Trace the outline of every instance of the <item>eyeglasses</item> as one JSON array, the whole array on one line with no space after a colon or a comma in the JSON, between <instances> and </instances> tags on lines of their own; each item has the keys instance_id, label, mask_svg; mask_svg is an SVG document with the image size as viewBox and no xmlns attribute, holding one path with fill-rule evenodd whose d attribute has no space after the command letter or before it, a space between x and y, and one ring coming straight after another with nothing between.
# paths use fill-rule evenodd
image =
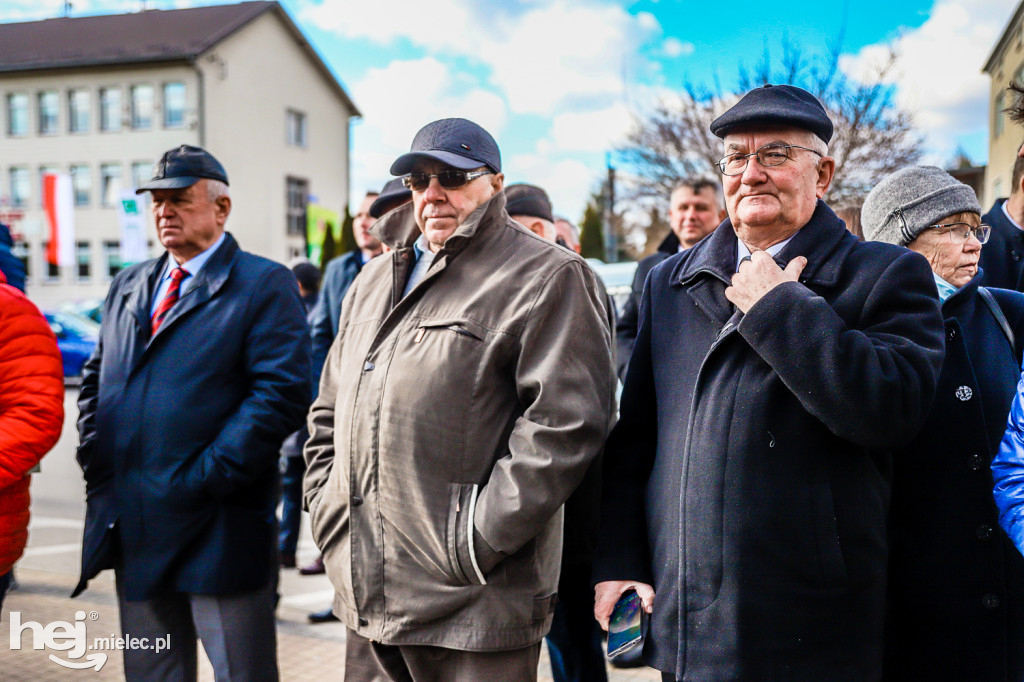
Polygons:
<instances>
[{"instance_id":1,"label":"eyeglasses","mask_svg":"<svg viewBox=\"0 0 1024 682\"><path fill-rule=\"evenodd\" d=\"M791 158L789 150L794 148L812 152L821 157L821 153L815 150L797 145L777 143L770 143L749 154L731 154L721 159L718 163L721 172L728 177L742 174L745 170L751 157L755 156L762 167L772 167L781 165Z\"/></svg>"},{"instance_id":2,"label":"eyeglasses","mask_svg":"<svg viewBox=\"0 0 1024 682\"><path fill-rule=\"evenodd\" d=\"M928 227L932 229L945 229L945 233L949 235L950 241L954 244L961 245L969 241L970 236L974 236L981 244L986 244L991 235L991 227L983 223L977 226L973 226L967 223L958 222L947 224L937 224Z\"/></svg>"},{"instance_id":3,"label":"eyeglasses","mask_svg":"<svg viewBox=\"0 0 1024 682\"><path fill-rule=\"evenodd\" d=\"M473 180L483 176L493 174L491 170L482 170L469 172L456 169L448 169L435 174L430 174L414 172L402 178L403 185L408 188L415 191L426 191L432 178L436 178L443 189L458 189Z\"/></svg>"}]
</instances>

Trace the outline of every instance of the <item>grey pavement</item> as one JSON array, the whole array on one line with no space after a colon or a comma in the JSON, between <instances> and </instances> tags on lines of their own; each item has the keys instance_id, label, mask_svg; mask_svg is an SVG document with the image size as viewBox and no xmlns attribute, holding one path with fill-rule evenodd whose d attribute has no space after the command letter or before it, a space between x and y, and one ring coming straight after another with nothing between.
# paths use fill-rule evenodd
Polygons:
<instances>
[{"instance_id":1,"label":"grey pavement","mask_svg":"<svg viewBox=\"0 0 1024 682\"><path fill-rule=\"evenodd\" d=\"M64 432L57 446L47 455L32 482L32 516L28 549L16 568L17 586L7 595L0 618L0 678L6 682L36 682L54 680L123 680L121 654L100 641L96 649L76 655L73 638L64 639L69 650L60 651L49 648L32 649L34 634L28 622L39 623L41 629L60 620L84 629L87 643L94 644L96 638L115 638L121 636L111 571L105 572L76 600L68 597L77 581L84 513L84 484L73 454L76 446L77 390L68 388L65 404L66 416ZM334 591L325 576L300 576L295 570L281 570L280 582L281 599L278 610L278 662L283 681L340 680L343 676L345 628L338 623L308 624L306 615L329 604ZM660 680L660 674L649 668L620 670L609 667L609 681L622 682L637 680ZM298 552L300 565L317 554L305 522ZM11 620L14 613L23 625L19 650L11 646ZM213 672L200 647L200 680L213 682ZM67 668L52 659L79 665L96 662L105 654L100 670ZM551 681L546 650L543 646L538 679ZM73 635L75 631L53 630L55 635Z\"/></svg>"}]
</instances>

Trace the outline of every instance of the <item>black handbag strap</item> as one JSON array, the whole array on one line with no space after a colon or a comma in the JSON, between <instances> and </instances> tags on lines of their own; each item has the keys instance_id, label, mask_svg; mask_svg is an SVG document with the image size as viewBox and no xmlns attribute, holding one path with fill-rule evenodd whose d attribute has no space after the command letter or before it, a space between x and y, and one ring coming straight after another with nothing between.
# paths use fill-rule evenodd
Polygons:
<instances>
[{"instance_id":1,"label":"black handbag strap","mask_svg":"<svg viewBox=\"0 0 1024 682\"><path fill-rule=\"evenodd\" d=\"M1005 315L998 304L994 296L986 287L979 286L978 293L983 301L989 309L995 319L1002 330L1010 345L1011 352L1015 355L1016 351L1016 347L1015 336Z\"/></svg>"}]
</instances>

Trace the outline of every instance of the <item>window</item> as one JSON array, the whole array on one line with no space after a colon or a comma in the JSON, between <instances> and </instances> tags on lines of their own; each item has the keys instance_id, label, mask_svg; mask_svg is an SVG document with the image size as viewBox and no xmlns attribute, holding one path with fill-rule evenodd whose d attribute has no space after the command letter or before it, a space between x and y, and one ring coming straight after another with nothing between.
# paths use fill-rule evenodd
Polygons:
<instances>
[{"instance_id":1,"label":"window","mask_svg":"<svg viewBox=\"0 0 1024 682\"><path fill-rule=\"evenodd\" d=\"M39 189L40 205L45 208L45 176L48 174L56 174L60 172L59 166L54 165L43 165L39 167Z\"/></svg>"},{"instance_id":2,"label":"window","mask_svg":"<svg viewBox=\"0 0 1024 682\"><path fill-rule=\"evenodd\" d=\"M56 134L58 130L59 100L59 96L57 91L42 91L38 95L39 134Z\"/></svg>"},{"instance_id":3,"label":"window","mask_svg":"<svg viewBox=\"0 0 1024 682\"><path fill-rule=\"evenodd\" d=\"M1005 118L1003 110L1005 108L1004 97L1003 93L1000 93L995 99L993 115L993 137L999 137L1003 132L1005 125Z\"/></svg>"},{"instance_id":4,"label":"window","mask_svg":"<svg viewBox=\"0 0 1024 682\"><path fill-rule=\"evenodd\" d=\"M91 277L91 251L89 242L85 241L80 241L76 243L76 277L77 281L88 281Z\"/></svg>"},{"instance_id":5,"label":"window","mask_svg":"<svg viewBox=\"0 0 1024 682\"><path fill-rule=\"evenodd\" d=\"M122 127L122 115L121 92L119 88L102 88L100 91L100 130L108 132L113 132L120 131Z\"/></svg>"},{"instance_id":6,"label":"window","mask_svg":"<svg viewBox=\"0 0 1024 682\"><path fill-rule=\"evenodd\" d=\"M150 85L136 85L131 87L131 127L137 130L146 129L150 129L152 126L154 104L153 100L154 96L153 87Z\"/></svg>"},{"instance_id":7,"label":"window","mask_svg":"<svg viewBox=\"0 0 1024 682\"><path fill-rule=\"evenodd\" d=\"M89 90L83 89L73 89L69 91L68 99L69 109L69 131L72 133L84 133L89 132L91 111L91 94Z\"/></svg>"},{"instance_id":8,"label":"window","mask_svg":"<svg viewBox=\"0 0 1024 682\"><path fill-rule=\"evenodd\" d=\"M52 263L47 259L47 255L49 248L49 241L42 243L44 267L45 274L44 279L45 282L58 282L60 279L60 270L59 266Z\"/></svg>"},{"instance_id":9,"label":"window","mask_svg":"<svg viewBox=\"0 0 1024 682\"><path fill-rule=\"evenodd\" d=\"M286 181L286 204L287 208L286 227L287 234L301 236L306 234L306 209L308 193L308 181L289 177Z\"/></svg>"},{"instance_id":10,"label":"window","mask_svg":"<svg viewBox=\"0 0 1024 682\"><path fill-rule=\"evenodd\" d=\"M23 208L28 205L30 193L30 176L28 167L12 167L10 170L10 184L11 206L18 208Z\"/></svg>"},{"instance_id":11,"label":"window","mask_svg":"<svg viewBox=\"0 0 1024 682\"><path fill-rule=\"evenodd\" d=\"M72 186L75 206L88 206L91 199L91 174L89 165L83 164L75 164L70 167L70 172L72 180Z\"/></svg>"},{"instance_id":12,"label":"window","mask_svg":"<svg viewBox=\"0 0 1024 682\"><path fill-rule=\"evenodd\" d=\"M133 162L131 166L131 171L132 187L136 189L152 178L153 164L150 162Z\"/></svg>"},{"instance_id":13,"label":"window","mask_svg":"<svg viewBox=\"0 0 1024 682\"><path fill-rule=\"evenodd\" d=\"M101 205L107 207L116 206L119 199L122 186L121 164L111 163L100 165L101 183Z\"/></svg>"},{"instance_id":14,"label":"window","mask_svg":"<svg viewBox=\"0 0 1024 682\"><path fill-rule=\"evenodd\" d=\"M20 137L28 135L29 129L29 98L27 94L21 93L12 93L7 96L7 135Z\"/></svg>"},{"instance_id":15,"label":"window","mask_svg":"<svg viewBox=\"0 0 1024 682\"><path fill-rule=\"evenodd\" d=\"M286 140L289 145L304 147L307 145L307 132L306 117L304 113L289 109L286 112Z\"/></svg>"},{"instance_id":16,"label":"window","mask_svg":"<svg viewBox=\"0 0 1024 682\"><path fill-rule=\"evenodd\" d=\"M120 245L118 241L103 241L103 251L107 277L112 278L116 276L122 268L120 252Z\"/></svg>"},{"instance_id":17,"label":"window","mask_svg":"<svg viewBox=\"0 0 1024 682\"><path fill-rule=\"evenodd\" d=\"M22 262L26 275L26 282L29 282L30 264L30 260L29 256L30 252L28 244L22 241L15 241L11 250L12 254Z\"/></svg>"},{"instance_id":18,"label":"window","mask_svg":"<svg viewBox=\"0 0 1024 682\"><path fill-rule=\"evenodd\" d=\"M186 101L185 94L185 87L184 83L178 82L165 83L163 87L163 125L167 128L179 128L184 126Z\"/></svg>"}]
</instances>

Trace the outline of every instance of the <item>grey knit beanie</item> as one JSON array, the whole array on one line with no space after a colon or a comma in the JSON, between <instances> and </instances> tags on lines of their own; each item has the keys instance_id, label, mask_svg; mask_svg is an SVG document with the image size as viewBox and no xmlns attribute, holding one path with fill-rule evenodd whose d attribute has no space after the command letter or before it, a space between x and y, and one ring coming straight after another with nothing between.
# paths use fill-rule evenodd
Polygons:
<instances>
[{"instance_id":1,"label":"grey knit beanie","mask_svg":"<svg viewBox=\"0 0 1024 682\"><path fill-rule=\"evenodd\" d=\"M928 227L948 216L964 212L981 213L981 208L974 190L954 178L944 170L933 166L905 167L887 176L872 189L861 208L862 227L866 239L905 246L911 242Z\"/></svg>"}]
</instances>

